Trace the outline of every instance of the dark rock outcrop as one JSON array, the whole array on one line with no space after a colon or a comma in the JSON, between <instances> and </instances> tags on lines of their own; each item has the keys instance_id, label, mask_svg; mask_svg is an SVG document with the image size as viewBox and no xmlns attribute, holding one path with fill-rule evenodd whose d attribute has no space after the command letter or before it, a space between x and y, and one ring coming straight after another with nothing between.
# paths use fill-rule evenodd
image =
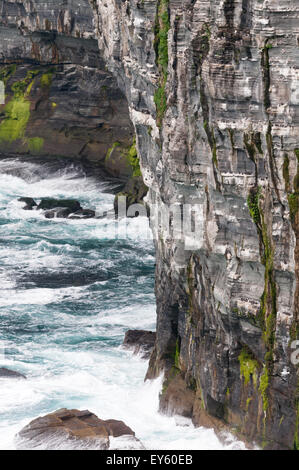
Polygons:
<instances>
[{"instance_id":1,"label":"dark rock outcrop","mask_svg":"<svg viewBox=\"0 0 299 470\"><path fill-rule=\"evenodd\" d=\"M35 202L33 198L27 197L22 197L17 200L20 202L26 203L24 204L26 205L22 208L25 210L31 210L35 207L37 207L37 203Z\"/></svg>"},{"instance_id":2,"label":"dark rock outcrop","mask_svg":"<svg viewBox=\"0 0 299 470\"><path fill-rule=\"evenodd\" d=\"M147 359L149 358L151 354L154 347L156 337L156 333L151 331L139 330L128 330L125 335L123 346L128 349L132 349L135 354L140 354L142 358Z\"/></svg>"},{"instance_id":3,"label":"dark rock outcrop","mask_svg":"<svg viewBox=\"0 0 299 470\"><path fill-rule=\"evenodd\" d=\"M148 187L144 183L142 177L138 176L129 179L124 188L121 192L117 193L114 200L114 210L117 217L122 212L126 212L121 214L121 216L125 216L132 217L143 215L148 213L147 208L144 203L144 199L148 191ZM125 203L122 209L124 210L119 211L120 202L120 198L124 198ZM138 208L134 209L135 204L142 206Z\"/></svg>"},{"instance_id":4,"label":"dark rock outcrop","mask_svg":"<svg viewBox=\"0 0 299 470\"><path fill-rule=\"evenodd\" d=\"M26 379L26 376L16 371L11 370L6 368L0 368L0 378L15 378Z\"/></svg>"},{"instance_id":5,"label":"dark rock outcrop","mask_svg":"<svg viewBox=\"0 0 299 470\"><path fill-rule=\"evenodd\" d=\"M140 449L140 443L132 430L121 421L113 420L102 420L92 413L87 410L83 411L76 410L60 409L60 410L34 420L22 429L17 436L17 442L18 448L29 448L57 449L61 448L86 449L109 449L109 438L113 437L117 438L122 437L127 437L131 442L132 449L134 446Z\"/></svg>"}]
</instances>

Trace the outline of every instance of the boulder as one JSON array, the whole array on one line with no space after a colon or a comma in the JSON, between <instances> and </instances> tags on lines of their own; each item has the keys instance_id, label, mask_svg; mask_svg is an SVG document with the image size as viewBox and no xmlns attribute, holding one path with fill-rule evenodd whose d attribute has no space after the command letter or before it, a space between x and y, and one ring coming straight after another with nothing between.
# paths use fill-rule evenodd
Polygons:
<instances>
[{"instance_id":1,"label":"boulder","mask_svg":"<svg viewBox=\"0 0 299 470\"><path fill-rule=\"evenodd\" d=\"M71 214L72 211L68 208L62 207L57 207L53 209L45 211L45 214L44 212L45 217L49 219L56 218L68 218L69 214Z\"/></svg>"},{"instance_id":2,"label":"boulder","mask_svg":"<svg viewBox=\"0 0 299 470\"><path fill-rule=\"evenodd\" d=\"M165 414L170 415L178 414L187 418L191 418L193 413L193 408L195 400L195 392L193 388L188 387L182 375L178 369L174 369L167 373L168 377L164 380L162 392L160 396L160 411Z\"/></svg>"},{"instance_id":3,"label":"boulder","mask_svg":"<svg viewBox=\"0 0 299 470\"><path fill-rule=\"evenodd\" d=\"M16 371L11 370L6 368L0 368L0 378L19 378L26 379L26 376Z\"/></svg>"},{"instance_id":4,"label":"boulder","mask_svg":"<svg viewBox=\"0 0 299 470\"><path fill-rule=\"evenodd\" d=\"M153 350L156 338L156 333L151 331L139 330L128 330L125 335L123 345L125 348L132 349L134 354L140 354L142 358L147 359L149 358Z\"/></svg>"},{"instance_id":5,"label":"boulder","mask_svg":"<svg viewBox=\"0 0 299 470\"><path fill-rule=\"evenodd\" d=\"M64 408L55 412L36 419L32 421L20 431L16 438L18 448L24 448L28 449L39 448L48 450L53 449L109 449L110 443L110 438L126 438L132 442L133 447L140 447L140 441L135 437L135 433L121 421L113 420L101 420L94 414L87 410L81 411L75 409L69 410Z\"/></svg>"},{"instance_id":6,"label":"boulder","mask_svg":"<svg viewBox=\"0 0 299 470\"><path fill-rule=\"evenodd\" d=\"M77 200L57 199L47 198L46 199L42 199L37 207L37 209L42 210L50 210L60 208L65 208L70 210L70 213L72 213L83 209L82 208L80 204Z\"/></svg>"},{"instance_id":7,"label":"boulder","mask_svg":"<svg viewBox=\"0 0 299 470\"><path fill-rule=\"evenodd\" d=\"M25 210L31 210L34 208L32 207L37 207L37 204L33 198L27 197L22 197L17 200L20 202L26 203L24 204L26 205L22 208Z\"/></svg>"}]
</instances>

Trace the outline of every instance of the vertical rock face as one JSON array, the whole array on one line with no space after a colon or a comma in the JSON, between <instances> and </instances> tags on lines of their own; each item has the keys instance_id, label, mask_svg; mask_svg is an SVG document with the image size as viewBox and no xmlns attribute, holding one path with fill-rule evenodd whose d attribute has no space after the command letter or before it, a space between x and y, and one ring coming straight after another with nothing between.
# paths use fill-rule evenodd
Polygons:
<instances>
[{"instance_id":1,"label":"vertical rock face","mask_svg":"<svg viewBox=\"0 0 299 470\"><path fill-rule=\"evenodd\" d=\"M126 177L133 173L127 158L123 157L131 146L133 141L133 129L129 116L127 102L117 85L116 80L107 69L98 47L93 24L93 11L88 0L24 1L2 0L0 4L0 80L5 82L6 104L0 107L0 153L11 153L74 157L101 163L112 175Z\"/></svg>"},{"instance_id":2,"label":"vertical rock face","mask_svg":"<svg viewBox=\"0 0 299 470\"><path fill-rule=\"evenodd\" d=\"M101 50L127 96L131 118L135 126L144 179L149 188L148 203L155 214L172 206L174 212L193 204L192 225L196 227L196 234L177 235L177 224L168 230L153 217L152 221L157 253L157 338L147 377L155 377L165 369L166 377L160 406L169 411L177 410L192 416L195 423L224 423L269 448L298 448L298 370L291 360L292 341L298 339L299 279L299 183L298 179L299 143L299 70L299 2L291 0L92 0L96 30ZM188 397L188 406L183 405L184 397Z\"/></svg>"}]
</instances>

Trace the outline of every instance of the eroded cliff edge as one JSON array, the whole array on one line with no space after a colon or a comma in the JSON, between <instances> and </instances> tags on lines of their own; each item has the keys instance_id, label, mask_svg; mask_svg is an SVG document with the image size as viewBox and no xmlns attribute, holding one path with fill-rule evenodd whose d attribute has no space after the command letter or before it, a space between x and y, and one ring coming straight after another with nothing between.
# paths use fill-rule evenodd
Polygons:
<instances>
[{"instance_id":1,"label":"eroded cliff edge","mask_svg":"<svg viewBox=\"0 0 299 470\"><path fill-rule=\"evenodd\" d=\"M89 162L98 163L111 175L125 179L132 174L132 169L127 155L134 142L134 131L129 116L127 102L114 77L108 70L98 47L93 21L93 10L88 0L55 1L35 0L26 1L0 0L0 80L4 82L6 95L5 104L0 107L0 153L9 154L78 158Z\"/></svg>"},{"instance_id":2,"label":"eroded cliff edge","mask_svg":"<svg viewBox=\"0 0 299 470\"><path fill-rule=\"evenodd\" d=\"M144 180L149 187L148 203L153 208L194 204L193 223L199 227L194 245L186 246L186 239L177 239L172 231L166 233L153 219L157 258L156 289L158 314L156 346L150 362L148 377L155 377L165 368L166 378L161 397L161 407L179 411L192 417L195 423L214 424L224 423L267 448L298 448L298 370L290 360L292 340L298 338L299 251L299 185L298 178L299 142L298 71L299 1L290 0L91 0L100 49L128 99L131 119L135 127Z\"/></svg>"}]
</instances>

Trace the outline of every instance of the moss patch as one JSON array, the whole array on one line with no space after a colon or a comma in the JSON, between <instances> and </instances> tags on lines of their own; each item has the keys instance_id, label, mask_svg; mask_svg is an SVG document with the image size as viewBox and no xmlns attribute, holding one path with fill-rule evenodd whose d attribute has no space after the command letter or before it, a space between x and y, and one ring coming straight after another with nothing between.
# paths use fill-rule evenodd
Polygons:
<instances>
[{"instance_id":1,"label":"moss patch","mask_svg":"<svg viewBox=\"0 0 299 470\"><path fill-rule=\"evenodd\" d=\"M260 379L260 383L259 390L261 394L263 401L263 410L266 412L269 406L269 401L267 392L269 384L269 373L267 367L266 368L265 366L264 371Z\"/></svg>"},{"instance_id":2,"label":"moss patch","mask_svg":"<svg viewBox=\"0 0 299 470\"><path fill-rule=\"evenodd\" d=\"M170 28L169 5L169 0L158 0L155 30L155 42L154 44L156 53L157 63L160 74L160 86L156 91L154 97L157 113L157 122L158 126L162 126L162 122L167 106L167 98L165 90L168 76L168 33Z\"/></svg>"},{"instance_id":3,"label":"moss patch","mask_svg":"<svg viewBox=\"0 0 299 470\"><path fill-rule=\"evenodd\" d=\"M247 199L247 203L251 217L256 225L260 225L261 223L261 217L259 207L260 188L254 188L250 193Z\"/></svg>"},{"instance_id":4,"label":"moss patch","mask_svg":"<svg viewBox=\"0 0 299 470\"><path fill-rule=\"evenodd\" d=\"M3 81L5 85L5 87L9 79L13 76L16 71L16 64L12 64L12 65L5 66L0 69L0 81Z\"/></svg>"},{"instance_id":5,"label":"moss patch","mask_svg":"<svg viewBox=\"0 0 299 470\"><path fill-rule=\"evenodd\" d=\"M142 176L140 166L140 162L138 156L136 145L136 139L134 138L132 145L125 151L122 153L123 158L127 159L129 165L131 166L132 170L132 176L134 177L138 177Z\"/></svg>"},{"instance_id":6,"label":"moss patch","mask_svg":"<svg viewBox=\"0 0 299 470\"><path fill-rule=\"evenodd\" d=\"M111 156L111 155L113 151L116 147L120 146L120 143L118 142L114 142L112 146L108 149L105 159L105 161L108 161Z\"/></svg>"},{"instance_id":7,"label":"moss patch","mask_svg":"<svg viewBox=\"0 0 299 470\"><path fill-rule=\"evenodd\" d=\"M179 340L177 340L176 345L175 355L174 360L174 364L177 369L180 369L179 361L180 359Z\"/></svg>"},{"instance_id":8,"label":"moss patch","mask_svg":"<svg viewBox=\"0 0 299 470\"><path fill-rule=\"evenodd\" d=\"M244 347L241 352L238 358L239 359L240 367L240 374L244 379L245 386L249 384L251 377L252 379L255 387L257 383L258 373L258 367L259 367L258 363L254 358L253 354L251 352L248 348Z\"/></svg>"},{"instance_id":9,"label":"moss patch","mask_svg":"<svg viewBox=\"0 0 299 470\"><path fill-rule=\"evenodd\" d=\"M28 146L28 148L31 153L38 154L41 150L43 147L44 143L44 139L39 137L33 137L35 138L30 138L27 140Z\"/></svg>"}]
</instances>

